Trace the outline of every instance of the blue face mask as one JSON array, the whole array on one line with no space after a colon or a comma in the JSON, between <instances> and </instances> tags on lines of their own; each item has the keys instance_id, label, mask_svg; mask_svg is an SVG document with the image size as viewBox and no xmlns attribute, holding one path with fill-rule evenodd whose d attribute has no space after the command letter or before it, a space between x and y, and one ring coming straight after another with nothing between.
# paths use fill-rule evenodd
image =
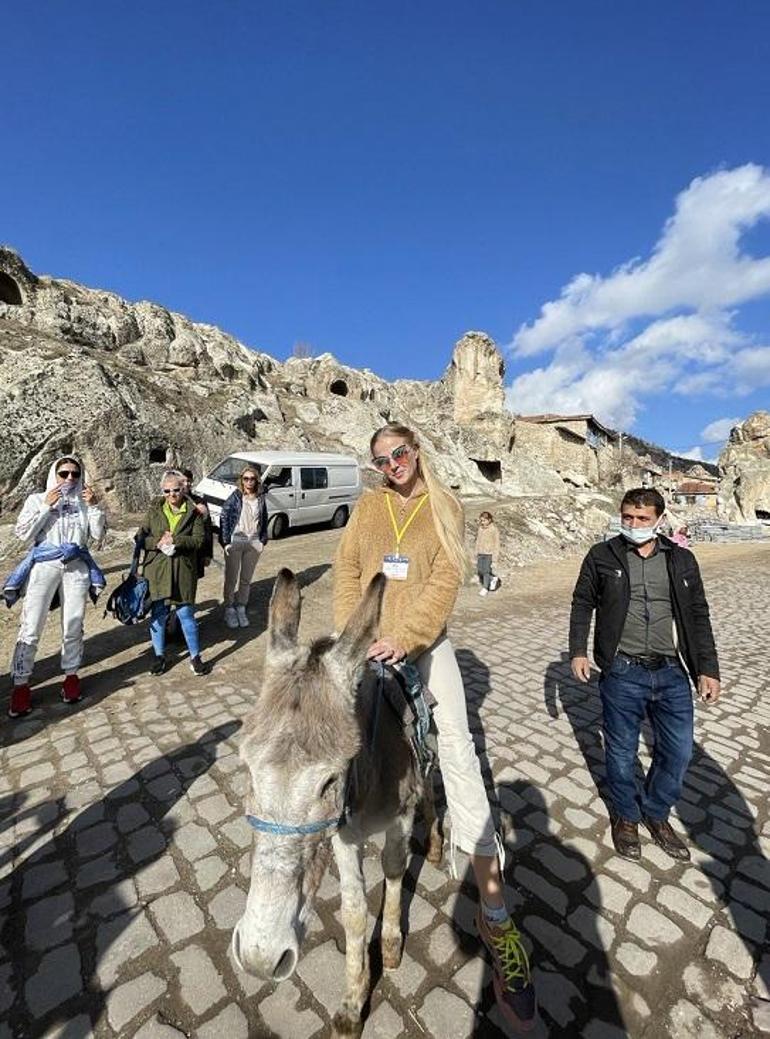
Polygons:
<instances>
[{"instance_id":1,"label":"blue face mask","mask_svg":"<svg viewBox=\"0 0 770 1039\"><path fill-rule=\"evenodd\" d=\"M629 542L637 546L645 544L654 539L657 535L660 519L652 527L639 527L631 528L621 524L621 533Z\"/></svg>"}]
</instances>

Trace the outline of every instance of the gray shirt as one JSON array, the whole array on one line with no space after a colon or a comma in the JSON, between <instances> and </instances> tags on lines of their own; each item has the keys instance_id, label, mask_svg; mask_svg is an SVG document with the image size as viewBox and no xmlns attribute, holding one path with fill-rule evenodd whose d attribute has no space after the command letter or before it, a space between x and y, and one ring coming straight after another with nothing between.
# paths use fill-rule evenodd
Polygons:
<instances>
[{"instance_id":1,"label":"gray shirt","mask_svg":"<svg viewBox=\"0 0 770 1039\"><path fill-rule=\"evenodd\" d=\"M657 540L653 553L646 558L640 555L635 546L628 544L627 562L630 582L630 601L618 651L631 656L655 654L669 656L676 656L673 633L673 619L669 580L666 559L666 551Z\"/></svg>"}]
</instances>

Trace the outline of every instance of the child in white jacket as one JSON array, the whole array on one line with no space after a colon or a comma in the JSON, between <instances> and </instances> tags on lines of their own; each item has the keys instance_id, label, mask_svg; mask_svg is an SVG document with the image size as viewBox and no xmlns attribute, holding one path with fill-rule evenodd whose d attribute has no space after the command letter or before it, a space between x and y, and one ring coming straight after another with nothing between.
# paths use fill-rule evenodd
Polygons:
<instances>
[{"instance_id":1,"label":"child in white jacket","mask_svg":"<svg viewBox=\"0 0 770 1039\"><path fill-rule=\"evenodd\" d=\"M31 677L38 645L53 598L58 591L61 611L62 637L61 664L65 677L61 696L66 703L74 703L80 699L81 689L77 673L82 660L84 614L90 583L89 567L83 559L76 557L66 561L59 559L37 562L30 573L24 598L20 629L12 660L11 671L13 686L8 713L11 718L26 714L31 710ZM93 489L85 484L83 468L77 459L65 455L50 467L45 492L32 494L26 500L17 521L15 533L20 540L39 546L75 545L85 549L90 541L100 542L106 529L106 517Z\"/></svg>"}]
</instances>

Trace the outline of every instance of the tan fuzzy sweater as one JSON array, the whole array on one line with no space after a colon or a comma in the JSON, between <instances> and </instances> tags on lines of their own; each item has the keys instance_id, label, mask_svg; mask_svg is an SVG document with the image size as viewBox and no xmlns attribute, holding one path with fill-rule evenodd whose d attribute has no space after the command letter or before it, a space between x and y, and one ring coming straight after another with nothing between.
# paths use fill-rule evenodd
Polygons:
<instances>
[{"instance_id":1,"label":"tan fuzzy sweater","mask_svg":"<svg viewBox=\"0 0 770 1039\"><path fill-rule=\"evenodd\" d=\"M413 660L431 646L444 630L457 596L461 578L449 561L436 532L429 498L409 526L400 544L400 554L409 558L408 578L404 581L388 580L383 602L379 636L394 638ZM359 603L372 577L382 570L384 556L396 553L396 538L387 508L386 495L390 495L397 524L401 529L418 504L419 497L401 515L397 495L389 489L381 488L364 494L356 505L339 546L334 566L334 620L337 631L341 631ZM462 513L458 506L457 521L462 525Z\"/></svg>"},{"instance_id":2,"label":"tan fuzzy sweater","mask_svg":"<svg viewBox=\"0 0 770 1039\"><path fill-rule=\"evenodd\" d=\"M485 528L479 525L476 540L476 553L491 555L494 563L497 560L500 549L500 543L499 530L494 523L491 523Z\"/></svg>"}]
</instances>

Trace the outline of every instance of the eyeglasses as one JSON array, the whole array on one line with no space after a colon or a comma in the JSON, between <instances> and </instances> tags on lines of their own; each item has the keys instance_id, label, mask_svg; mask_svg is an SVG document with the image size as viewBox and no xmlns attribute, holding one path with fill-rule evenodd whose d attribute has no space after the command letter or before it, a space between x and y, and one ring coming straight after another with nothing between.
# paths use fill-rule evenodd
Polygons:
<instances>
[{"instance_id":1,"label":"eyeglasses","mask_svg":"<svg viewBox=\"0 0 770 1039\"><path fill-rule=\"evenodd\" d=\"M388 465L393 463L398 464L410 455L411 449L409 445L403 444L396 448L387 455L377 456L372 459L373 465L380 470L385 469Z\"/></svg>"},{"instance_id":2,"label":"eyeglasses","mask_svg":"<svg viewBox=\"0 0 770 1039\"><path fill-rule=\"evenodd\" d=\"M257 477L251 476L246 476L242 477L243 482L257 482Z\"/></svg>"},{"instance_id":3,"label":"eyeglasses","mask_svg":"<svg viewBox=\"0 0 770 1039\"><path fill-rule=\"evenodd\" d=\"M69 478L75 479L75 480L79 479L81 475L80 471L74 470L60 470L56 473L58 477L65 480Z\"/></svg>"},{"instance_id":4,"label":"eyeglasses","mask_svg":"<svg viewBox=\"0 0 770 1039\"><path fill-rule=\"evenodd\" d=\"M184 488L180 487L175 487L171 488L164 488L162 492L164 495L175 494L183 493Z\"/></svg>"}]
</instances>

